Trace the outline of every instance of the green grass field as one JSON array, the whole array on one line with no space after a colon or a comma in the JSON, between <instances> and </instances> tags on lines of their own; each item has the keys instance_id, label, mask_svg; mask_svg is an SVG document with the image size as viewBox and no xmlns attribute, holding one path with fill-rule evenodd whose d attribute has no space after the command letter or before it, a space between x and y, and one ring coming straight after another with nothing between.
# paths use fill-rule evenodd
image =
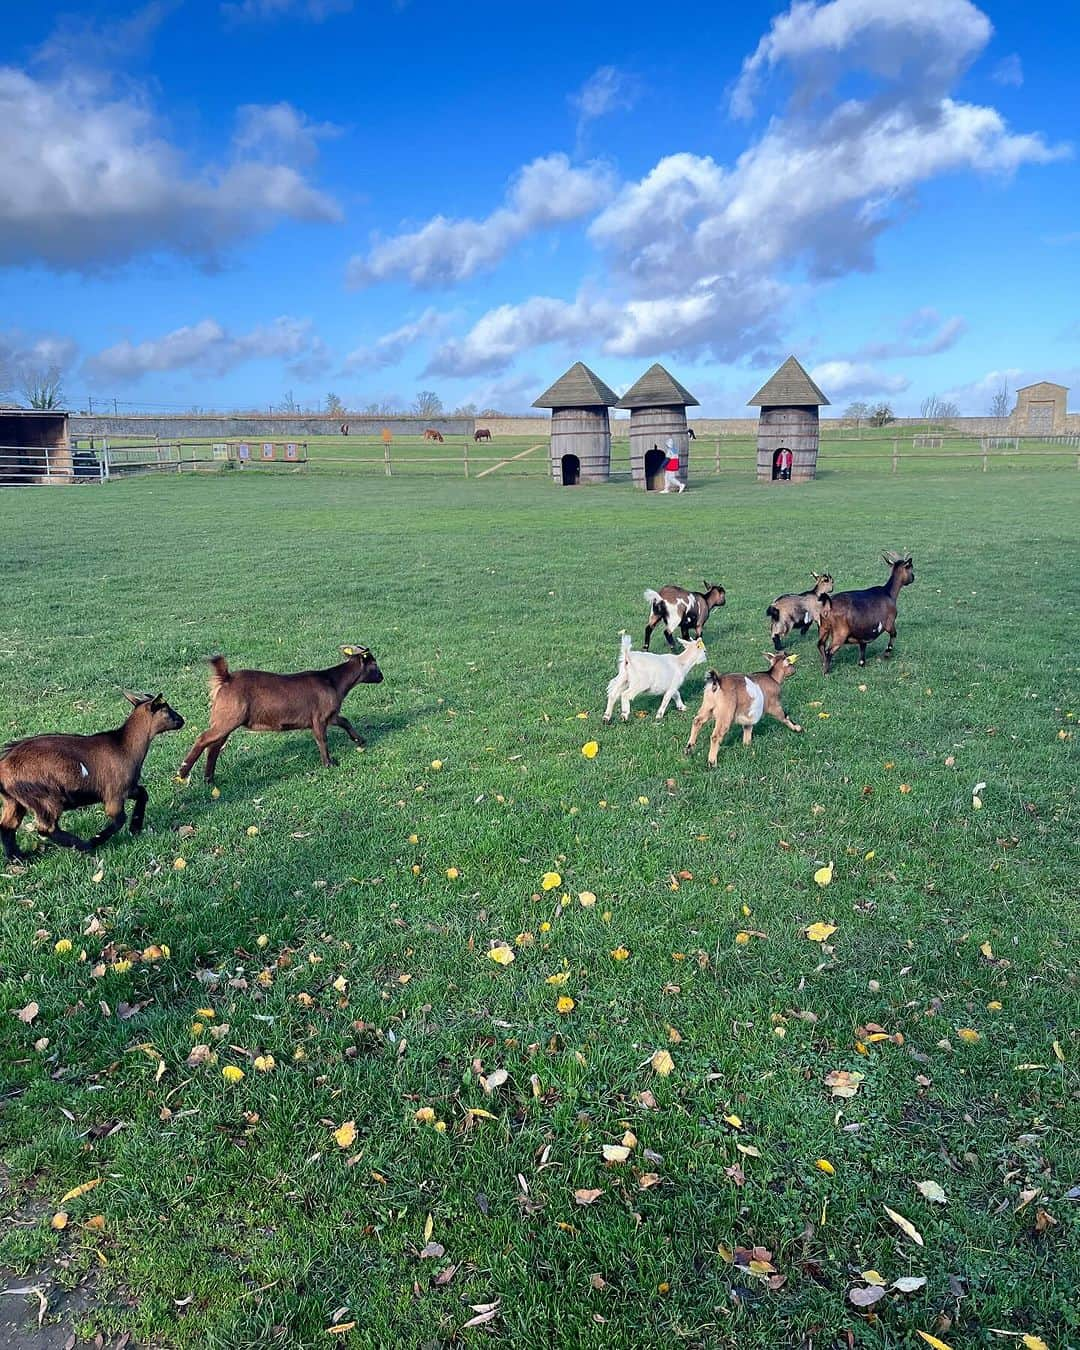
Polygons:
<instances>
[{"instance_id":1,"label":"green grass field","mask_svg":"<svg viewBox=\"0 0 1080 1350\"><path fill-rule=\"evenodd\" d=\"M3 738L52 729L95 730L121 721L123 686L163 691L189 724L150 749L147 833L118 836L94 858L53 849L0 877L1 1288L43 1285L53 1318L71 1286L79 1333L131 1331L139 1344L174 1347L527 1345L784 1347L923 1346L919 1330L959 1347L1080 1344L1080 1222L1069 1192L1080 1180L1076 797L1076 543L1080 474L832 474L790 491L713 478L668 501L619 486L563 492L542 481L399 479L340 474L163 477L3 496L8 589L0 659ZM859 668L849 648L824 680L811 637L784 695L803 736L763 722L748 753L733 734L714 773L682 755L691 713L600 725L621 627L641 638L644 586L721 580L729 598L705 631L712 666L760 670L768 601L828 568L843 586L877 582L883 548L911 550L918 580L901 598L896 659ZM206 716L205 655L282 670L332 663L341 641L371 645L387 679L351 693L344 710L369 737L364 753L332 732L338 766L322 770L311 736L233 736L218 764L220 799L171 775ZM36 1320L38 1299L5 1297L0 1315ZM832 1096L831 1072L861 1073L853 1097ZM891 1287L867 1312L848 1299L876 1281ZM64 821L87 836L102 818L88 810ZM947 1203L925 1199L920 1182L938 1183ZM683 691L696 709L704 667Z\"/></svg>"}]
</instances>

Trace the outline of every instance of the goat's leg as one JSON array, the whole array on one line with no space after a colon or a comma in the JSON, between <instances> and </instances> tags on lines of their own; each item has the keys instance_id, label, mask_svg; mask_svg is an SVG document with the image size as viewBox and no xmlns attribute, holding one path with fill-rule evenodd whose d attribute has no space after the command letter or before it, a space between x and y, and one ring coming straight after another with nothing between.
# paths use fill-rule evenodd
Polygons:
<instances>
[{"instance_id":1,"label":"goat's leg","mask_svg":"<svg viewBox=\"0 0 1080 1350\"><path fill-rule=\"evenodd\" d=\"M211 743L207 752L205 771L205 780L207 784L213 786L216 770L216 764L228 738L227 733Z\"/></svg>"},{"instance_id":2,"label":"goat's leg","mask_svg":"<svg viewBox=\"0 0 1080 1350\"><path fill-rule=\"evenodd\" d=\"M324 767L329 767L337 763L330 755L327 748L326 735L327 721L316 718L312 723L312 732L317 744Z\"/></svg>"},{"instance_id":3,"label":"goat's leg","mask_svg":"<svg viewBox=\"0 0 1080 1350\"><path fill-rule=\"evenodd\" d=\"M129 826L129 830L132 835L138 835L143 829L145 812L148 801L148 793L141 783L137 783L129 794L129 798L134 804L132 815Z\"/></svg>"},{"instance_id":4,"label":"goat's leg","mask_svg":"<svg viewBox=\"0 0 1080 1350\"><path fill-rule=\"evenodd\" d=\"M35 809L39 834L54 844L66 847L70 847L82 852L91 852L94 844L58 827L58 816L47 811Z\"/></svg>"},{"instance_id":5,"label":"goat's leg","mask_svg":"<svg viewBox=\"0 0 1080 1350\"><path fill-rule=\"evenodd\" d=\"M214 742L219 740L224 741L234 728L230 728L223 736L219 729L210 728L199 735L181 764L178 771L178 777L186 780L200 757Z\"/></svg>"},{"instance_id":6,"label":"goat's leg","mask_svg":"<svg viewBox=\"0 0 1080 1350\"><path fill-rule=\"evenodd\" d=\"M823 676L830 674L833 653L840 644L831 642L831 630L821 630L819 634L818 648L821 655Z\"/></svg>"},{"instance_id":7,"label":"goat's leg","mask_svg":"<svg viewBox=\"0 0 1080 1350\"><path fill-rule=\"evenodd\" d=\"M786 727L796 733L801 733L803 730L802 726L792 721L782 708L778 711L769 714L779 721Z\"/></svg>"},{"instance_id":8,"label":"goat's leg","mask_svg":"<svg viewBox=\"0 0 1080 1350\"><path fill-rule=\"evenodd\" d=\"M772 636L772 642L775 651L779 652L783 650L781 635L774 629Z\"/></svg>"},{"instance_id":9,"label":"goat's leg","mask_svg":"<svg viewBox=\"0 0 1080 1350\"><path fill-rule=\"evenodd\" d=\"M674 703L678 711L685 711L685 705L683 701L679 690L675 690L673 696Z\"/></svg>"},{"instance_id":10,"label":"goat's leg","mask_svg":"<svg viewBox=\"0 0 1080 1350\"><path fill-rule=\"evenodd\" d=\"M330 724L338 727L345 731L346 733L358 747L362 747L366 744L364 738L357 733L351 722L339 713L330 718Z\"/></svg>"},{"instance_id":11,"label":"goat's leg","mask_svg":"<svg viewBox=\"0 0 1080 1350\"><path fill-rule=\"evenodd\" d=\"M735 710L735 699L727 700L717 708L714 727L711 737L707 765L711 769L716 767L719 749L733 722Z\"/></svg>"},{"instance_id":12,"label":"goat's leg","mask_svg":"<svg viewBox=\"0 0 1080 1350\"><path fill-rule=\"evenodd\" d=\"M751 744L754 726L749 725L742 728L742 742L745 747L749 747Z\"/></svg>"},{"instance_id":13,"label":"goat's leg","mask_svg":"<svg viewBox=\"0 0 1080 1350\"><path fill-rule=\"evenodd\" d=\"M620 689L616 687L609 690L607 705L602 719L605 724L610 723L615 703L620 694Z\"/></svg>"},{"instance_id":14,"label":"goat's leg","mask_svg":"<svg viewBox=\"0 0 1080 1350\"><path fill-rule=\"evenodd\" d=\"M889 635L889 641L883 654L883 658L889 658L893 655L893 650L896 634L895 619L891 625L886 630Z\"/></svg>"},{"instance_id":15,"label":"goat's leg","mask_svg":"<svg viewBox=\"0 0 1080 1350\"><path fill-rule=\"evenodd\" d=\"M621 717L624 722L628 721L630 717L632 697L628 687L625 687L620 696L620 705Z\"/></svg>"},{"instance_id":16,"label":"goat's leg","mask_svg":"<svg viewBox=\"0 0 1080 1350\"><path fill-rule=\"evenodd\" d=\"M650 650L651 637L655 629L661 622L660 616L654 612L650 616L646 624L644 636L644 650Z\"/></svg>"},{"instance_id":17,"label":"goat's leg","mask_svg":"<svg viewBox=\"0 0 1080 1350\"><path fill-rule=\"evenodd\" d=\"M860 667L864 667L866 663L866 657L867 643L862 641L858 641L859 651L859 659L858 663Z\"/></svg>"},{"instance_id":18,"label":"goat's leg","mask_svg":"<svg viewBox=\"0 0 1080 1350\"><path fill-rule=\"evenodd\" d=\"M89 848L97 848L121 830L126 822L126 813L124 799L104 804L109 823L96 835L89 842Z\"/></svg>"},{"instance_id":19,"label":"goat's leg","mask_svg":"<svg viewBox=\"0 0 1080 1350\"><path fill-rule=\"evenodd\" d=\"M23 859L26 855L17 847L16 832L26 813L26 808L12 798L0 794L0 800L3 804L3 809L0 813L0 836L7 861L15 861Z\"/></svg>"},{"instance_id":20,"label":"goat's leg","mask_svg":"<svg viewBox=\"0 0 1080 1350\"><path fill-rule=\"evenodd\" d=\"M703 705L693 719L688 741L684 752L688 757L693 753L699 734L712 715L712 709Z\"/></svg>"}]
</instances>

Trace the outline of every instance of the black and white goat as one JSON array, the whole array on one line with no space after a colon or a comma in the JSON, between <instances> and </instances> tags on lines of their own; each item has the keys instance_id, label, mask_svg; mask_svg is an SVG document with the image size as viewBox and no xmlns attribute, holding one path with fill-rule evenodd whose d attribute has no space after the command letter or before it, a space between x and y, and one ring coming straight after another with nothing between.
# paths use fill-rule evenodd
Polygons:
<instances>
[{"instance_id":1,"label":"black and white goat","mask_svg":"<svg viewBox=\"0 0 1080 1350\"><path fill-rule=\"evenodd\" d=\"M796 627L803 636L813 624L820 621L824 596L832 592L835 580L828 573L820 574L811 571L816 583L812 589L802 593L780 595L766 609L765 614L772 622L771 633L774 649L778 652L782 650L782 640Z\"/></svg>"},{"instance_id":2,"label":"black and white goat","mask_svg":"<svg viewBox=\"0 0 1080 1350\"><path fill-rule=\"evenodd\" d=\"M661 721L672 699L680 711L686 710L680 694L681 687L692 667L706 662L707 656L704 644L699 638L693 640L681 639L683 650L676 655L633 651L630 635L624 633L621 642L618 674L608 683L607 702L603 722L610 723L616 699L620 701L622 721L629 720L631 701L641 694L661 695L662 699L655 719Z\"/></svg>"},{"instance_id":3,"label":"black and white goat","mask_svg":"<svg viewBox=\"0 0 1080 1350\"><path fill-rule=\"evenodd\" d=\"M659 590L645 589L644 598L650 603L651 612L645 628L644 643L645 651L649 649L653 630L663 623L665 639L671 648L675 649L674 633L677 629L682 639L693 637L700 639L705 624L711 611L725 604L726 594L722 585L706 583L704 592L691 592L675 585L664 586Z\"/></svg>"}]
</instances>

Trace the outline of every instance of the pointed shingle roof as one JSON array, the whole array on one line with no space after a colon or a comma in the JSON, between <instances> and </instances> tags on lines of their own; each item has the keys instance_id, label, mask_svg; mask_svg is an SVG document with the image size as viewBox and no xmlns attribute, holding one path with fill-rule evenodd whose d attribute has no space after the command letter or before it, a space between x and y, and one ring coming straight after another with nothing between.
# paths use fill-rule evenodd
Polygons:
<instances>
[{"instance_id":1,"label":"pointed shingle roof","mask_svg":"<svg viewBox=\"0 0 1080 1350\"><path fill-rule=\"evenodd\" d=\"M748 402L748 406L829 406L829 401L795 356L791 355L774 374Z\"/></svg>"},{"instance_id":2,"label":"pointed shingle roof","mask_svg":"<svg viewBox=\"0 0 1080 1350\"><path fill-rule=\"evenodd\" d=\"M618 396L592 371L579 360L570 369L535 401L532 406L552 409L573 408L610 407L616 404Z\"/></svg>"},{"instance_id":3,"label":"pointed shingle roof","mask_svg":"<svg viewBox=\"0 0 1080 1350\"><path fill-rule=\"evenodd\" d=\"M699 406L698 400L661 365L655 362L614 406L623 409L658 407Z\"/></svg>"}]
</instances>

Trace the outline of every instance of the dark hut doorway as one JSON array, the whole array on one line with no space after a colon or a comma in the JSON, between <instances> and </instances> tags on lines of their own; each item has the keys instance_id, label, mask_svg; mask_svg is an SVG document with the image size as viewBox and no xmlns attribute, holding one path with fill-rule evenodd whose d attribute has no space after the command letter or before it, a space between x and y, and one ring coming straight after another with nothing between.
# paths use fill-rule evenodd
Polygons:
<instances>
[{"instance_id":1,"label":"dark hut doorway","mask_svg":"<svg viewBox=\"0 0 1080 1350\"><path fill-rule=\"evenodd\" d=\"M562 486L578 485L580 478L580 460L578 456L573 454L564 454L561 460Z\"/></svg>"},{"instance_id":2,"label":"dark hut doorway","mask_svg":"<svg viewBox=\"0 0 1080 1350\"><path fill-rule=\"evenodd\" d=\"M644 459L645 487L649 491L658 491L663 489L665 476L666 453L655 446L646 452Z\"/></svg>"},{"instance_id":3,"label":"dark hut doorway","mask_svg":"<svg viewBox=\"0 0 1080 1350\"><path fill-rule=\"evenodd\" d=\"M788 447L781 446L775 452L772 459L772 469L771 476L773 481L790 481L793 458L792 453Z\"/></svg>"}]
</instances>

